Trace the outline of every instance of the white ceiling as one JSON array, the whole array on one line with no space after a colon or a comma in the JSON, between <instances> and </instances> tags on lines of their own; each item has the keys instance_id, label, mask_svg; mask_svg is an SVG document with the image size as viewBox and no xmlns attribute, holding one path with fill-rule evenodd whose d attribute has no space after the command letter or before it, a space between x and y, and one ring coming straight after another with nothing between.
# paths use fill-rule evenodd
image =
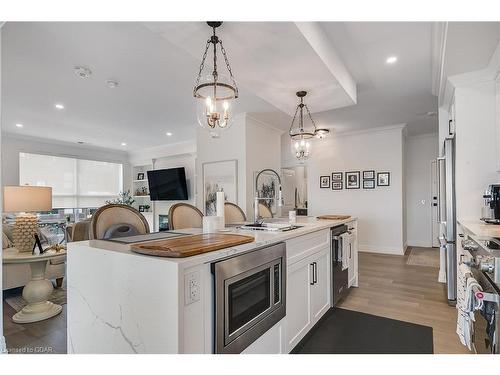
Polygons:
<instances>
[{"instance_id":1,"label":"white ceiling","mask_svg":"<svg viewBox=\"0 0 500 375\"><path fill-rule=\"evenodd\" d=\"M348 23L322 23L321 25L327 34L358 84L358 104L354 106L316 114L317 122L333 128L337 131L349 131L402 123L407 123L409 135L437 132L437 117L424 115L428 112L437 111L437 98L431 94L431 74L432 70L431 51L431 39L432 23L424 22L350 22ZM398 56L398 61L390 66L385 62L388 56Z\"/></svg>"},{"instance_id":2,"label":"white ceiling","mask_svg":"<svg viewBox=\"0 0 500 375\"><path fill-rule=\"evenodd\" d=\"M2 30L2 131L74 142L83 141L98 146L129 150L189 140L195 137L196 121L192 91L204 46L211 30L203 22L181 23L52 23L7 23ZM306 100L318 124L339 131L356 130L408 122L410 135L437 131L437 118L426 116L426 112L437 111L437 98L431 94L432 58L432 23L354 23L329 22L318 25L323 34L323 46L339 57L357 84L357 105L339 82L337 72L310 43L298 26L292 22L241 23L227 22L221 27L220 35L223 40L240 89L238 109L286 131L296 103L295 90L304 89L310 92ZM89 80L82 80L72 72L75 65L89 66L94 72ZM105 79L119 80L119 87L115 89L106 88ZM389 55L398 55L398 62L392 66L384 62ZM63 102L66 108L61 112L54 109L55 102ZM21 129L14 127L17 121L26 125ZM171 131L174 135L167 138L166 131Z\"/></svg>"},{"instance_id":3,"label":"white ceiling","mask_svg":"<svg viewBox=\"0 0 500 375\"><path fill-rule=\"evenodd\" d=\"M128 150L180 142L195 138L196 131L196 115L192 90L200 62L181 49L152 32L141 23L6 23L2 32L2 131L73 142L83 141L91 145ZM288 117L266 102L242 88L239 109L268 118L271 114L284 129L288 123ZM72 68L77 65L89 66L93 73L89 79L81 79L75 75ZM108 88L104 82L108 79L116 79L120 85L114 89ZM59 112L53 106L58 102L64 103L65 109ZM22 129L16 128L15 123L25 124ZM173 136L167 137L165 132L172 132ZM128 143L126 147L121 146L122 142Z\"/></svg>"}]
</instances>

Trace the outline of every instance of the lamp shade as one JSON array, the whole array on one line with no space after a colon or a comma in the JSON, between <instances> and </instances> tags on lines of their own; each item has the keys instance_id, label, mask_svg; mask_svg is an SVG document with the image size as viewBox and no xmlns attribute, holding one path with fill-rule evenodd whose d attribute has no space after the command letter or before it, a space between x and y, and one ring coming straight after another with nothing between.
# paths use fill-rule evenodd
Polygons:
<instances>
[{"instance_id":1,"label":"lamp shade","mask_svg":"<svg viewBox=\"0 0 500 375\"><path fill-rule=\"evenodd\" d=\"M3 193L3 212L26 212L47 211L52 210L52 187L30 186L5 186Z\"/></svg>"}]
</instances>

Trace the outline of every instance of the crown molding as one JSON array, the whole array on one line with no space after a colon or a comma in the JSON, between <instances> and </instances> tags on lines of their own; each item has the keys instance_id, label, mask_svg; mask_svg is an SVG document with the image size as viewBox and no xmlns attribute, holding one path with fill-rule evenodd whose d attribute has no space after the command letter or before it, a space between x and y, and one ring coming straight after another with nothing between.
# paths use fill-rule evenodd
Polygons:
<instances>
[{"instance_id":1,"label":"crown molding","mask_svg":"<svg viewBox=\"0 0 500 375\"><path fill-rule=\"evenodd\" d=\"M407 125L408 124L404 123L402 124L398 124L378 127L367 129L351 131L341 132L337 132L333 128L334 133L334 137L352 136L364 134L369 133L374 133L395 130L402 130L406 129Z\"/></svg>"},{"instance_id":2,"label":"crown molding","mask_svg":"<svg viewBox=\"0 0 500 375\"><path fill-rule=\"evenodd\" d=\"M445 81L443 83L444 75L444 68L446 45L447 40L448 22L434 22L432 25L432 74L432 86L431 90L432 94L441 98L444 88Z\"/></svg>"}]
</instances>

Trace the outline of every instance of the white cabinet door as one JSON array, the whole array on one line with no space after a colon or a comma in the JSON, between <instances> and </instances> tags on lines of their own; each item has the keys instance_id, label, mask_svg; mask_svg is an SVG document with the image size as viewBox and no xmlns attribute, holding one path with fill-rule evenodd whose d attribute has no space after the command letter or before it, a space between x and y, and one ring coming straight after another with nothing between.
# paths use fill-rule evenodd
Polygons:
<instances>
[{"instance_id":1,"label":"white cabinet door","mask_svg":"<svg viewBox=\"0 0 500 375\"><path fill-rule=\"evenodd\" d=\"M310 284L312 280L312 265L309 257L288 267L287 271L288 275L287 282L286 318L287 322L286 333L288 350L293 349L309 330L311 324L310 305Z\"/></svg>"},{"instance_id":2,"label":"white cabinet door","mask_svg":"<svg viewBox=\"0 0 500 375\"><path fill-rule=\"evenodd\" d=\"M330 307L330 274L329 270L330 264L330 250L328 248L311 257L313 268L313 285L311 285L311 312L312 324L316 323Z\"/></svg>"}]
</instances>

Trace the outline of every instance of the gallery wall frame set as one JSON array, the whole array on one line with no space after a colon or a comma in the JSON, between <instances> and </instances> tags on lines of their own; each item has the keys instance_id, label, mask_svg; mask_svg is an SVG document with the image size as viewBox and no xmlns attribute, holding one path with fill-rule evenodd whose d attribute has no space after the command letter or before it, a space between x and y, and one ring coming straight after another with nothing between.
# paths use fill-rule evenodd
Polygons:
<instances>
[{"instance_id":1,"label":"gallery wall frame set","mask_svg":"<svg viewBox=\"0 0 500 375\"><path fill-rule=\"evenodd\" d=\"M383 187L390 186L390 172L385 171L381 172L377 172L374 170L361 171L333 172L331 176L325 175L320 176L320 188L331 188L333 190L340 190L344 189L344 179L345 181L345 189L352 190L361 189L361 180L363 189L375 189L376 186Z\"/></svg>"}]
</instances>

